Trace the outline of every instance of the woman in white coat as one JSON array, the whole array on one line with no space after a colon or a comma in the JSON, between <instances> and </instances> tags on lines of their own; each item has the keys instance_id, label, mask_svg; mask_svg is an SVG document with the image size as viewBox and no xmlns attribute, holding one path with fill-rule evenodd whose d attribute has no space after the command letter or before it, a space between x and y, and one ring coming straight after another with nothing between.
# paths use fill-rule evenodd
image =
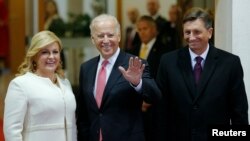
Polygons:
<instances>
[{"instance_id":1,"label":"woman in white coat","mask_svg":"<svg viewBox=\"0 0 250 141\"><path fill-rule=\"evenodd\" d=\"M62 45L60 39L53 33L49 31L41 31L33 37L25 58L23 63L19 66L19 72L16 77L10 82L5 100L4 119L4 131L5 141L76 141L76 133L75 114L76 104L74 95L69 81L64 77L60 57L60 52L62 49Z\"/></svg>"}]
</instances>

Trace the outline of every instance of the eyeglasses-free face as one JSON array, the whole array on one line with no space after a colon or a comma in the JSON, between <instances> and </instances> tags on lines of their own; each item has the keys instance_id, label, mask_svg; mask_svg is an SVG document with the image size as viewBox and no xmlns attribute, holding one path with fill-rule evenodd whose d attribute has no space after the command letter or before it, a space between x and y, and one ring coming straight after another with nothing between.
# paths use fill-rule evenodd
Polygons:
<instances>
[{"instance_id":1,"label":"eyeglasses-free face","mask_svg":"<svg viewBox=\"0 0 250 141\"><path fill-rule=\"evenodd\" d=\"M96 23L93 34L92 35L92 40L93 44L94 44L101 54L103 58L107 59L111 57L116 51L119 46L120 38L120 33L118 33L117 28L114 22L115 21L109 20L105 21L101 21Z\"/></svg>"},{"instance_id":2,"label":"eyeglasses-free face","mask_svg":"<svg viewBox=\"0 0 250 141\"><path fill-rule=\"evenodd\" d=\"M41 49L38 53L35 60L37 67L36 73L38 73L43 76L45 76L52 73L54 74L56 70L60 64L60 53L59 44L56 42L54 42Z\"/></svg>"}]
</instances>

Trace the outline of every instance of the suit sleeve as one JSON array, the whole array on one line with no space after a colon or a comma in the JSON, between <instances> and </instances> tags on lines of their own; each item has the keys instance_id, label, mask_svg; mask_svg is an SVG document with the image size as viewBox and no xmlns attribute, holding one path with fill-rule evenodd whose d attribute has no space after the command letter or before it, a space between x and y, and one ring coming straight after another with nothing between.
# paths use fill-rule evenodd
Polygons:
<instances>
[{"instance_id":1,"label":"suit sleeve","mask_svg":"<svg viewBox=\"0 0 250 141\"><path fill-rule=\"evenodd\" d=\"M82 87L79 87L79 93L76 97L77 105L76 115L77 123L77 128L78 132L77 133L77 137L78 141L87 141L89 136L89 126L90 126L88 118L88 114L86 105L85 100L83 89ZM79 86L83 86L83 82L82 78L84 78L84 71L83 67L81 67L79 79Z\"/></svg>"},{"instance_id":2,"label":"suit sleeve","mask_svg":"<svg viewBox=\"0 0 250 141\"><path fill-rule=\"evenodd\" d=\"M27 98L25 95L23 90L20 85L15 81L11 81L11 82L7 91L7 94L5 100L4 120L4 132L5 140L10 141L22 141L23 139L22 133L23 129L24 120L27 109Z\"/></svg>"},{"instance_id":3,"label":"suit sleeve","mask_svg":"<svg viewBox=\"0 0 250 141\"><path fill-rule=\"evenodd\" d=\"M239 57L235 57L237 58L231 63L235 65L233 66L232 67L231 78L230 82L231 94L230 100L231 112L232 117L231 115L232 124L249 124L248 117L248 104L247 97L243 80L243 71Z\"/></svg>"},{"instance_id":4,"label":"suit sleeve","mask_svg":"<svg viewBox=\"0 0 250 141\"><path fill-rule=\"evenodd\" d=\"M151 74L150 73L148 64L146 62L146 64L142 78L142 92L144 101L151 104L158 103L156 102L160 101L161 97L161 93L157 85L156 84L155 80L153 79Z\"/></svg>"}]
</instances>

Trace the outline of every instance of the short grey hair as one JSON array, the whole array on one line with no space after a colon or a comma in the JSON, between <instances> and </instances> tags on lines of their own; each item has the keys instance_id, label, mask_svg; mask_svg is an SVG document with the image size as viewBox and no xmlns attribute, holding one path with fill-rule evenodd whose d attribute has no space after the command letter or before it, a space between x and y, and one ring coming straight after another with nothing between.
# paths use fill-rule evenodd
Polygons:
<instances>
[{"instance_id":1,"label":"short grey hair","mask_svg":"<svg viewBox=\"0 0 250 141\"><path fill-rule=\"evenodd\" d=\"M183 24L184 24L189 21L193 21L197 19L201 19L204 23L206 28L209 29L207 28L212 28L213 26L213 19L212 15L209 14L208 11L205 10L199 7L194 7L190 9L184 14L183 19Z\"/></svg>"},{"instance_id":2,"label":"short grey hair","mask_svg":"<svg viewBox=\"0 0 250 141\"><path fill-rule=\"evenodd\" d=\"M115 23L116 27L116 33L119 33L119 35L121 31L120 30L120 24L115 16L114 16L107 14L102 14L94 18L91 22L91 23L89 27L90 27L91 35L93 35L94 29L96 25L96 23L103 21L113 21Z\"/></svg>"}]
</instances>

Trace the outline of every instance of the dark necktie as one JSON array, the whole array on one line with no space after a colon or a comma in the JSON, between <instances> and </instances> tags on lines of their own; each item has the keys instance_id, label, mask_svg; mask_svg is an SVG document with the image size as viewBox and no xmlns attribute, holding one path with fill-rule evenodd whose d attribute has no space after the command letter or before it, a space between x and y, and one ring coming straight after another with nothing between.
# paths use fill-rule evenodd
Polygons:
<instances>
[{"instance_id":1,"label":"dark necktie","mask_svg":"<svg viewBox=\"0 0 250 141\"><path fill-rule=\"evenodd\" d=\"M194 71L195 81L197 85L198 85L200 77L202 70L201 61L202 63L203 58L199 56L198 56L195 58L196 62L196 63L194 67Z\"/></svg>"}]
</instances>

